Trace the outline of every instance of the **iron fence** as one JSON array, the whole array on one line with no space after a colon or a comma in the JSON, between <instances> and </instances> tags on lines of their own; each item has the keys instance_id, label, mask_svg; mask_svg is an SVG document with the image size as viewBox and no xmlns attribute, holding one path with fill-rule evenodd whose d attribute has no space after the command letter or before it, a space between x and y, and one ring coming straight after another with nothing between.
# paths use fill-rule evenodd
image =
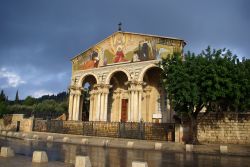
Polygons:
<instances>
[{"instance_id":1,"label":"iron fence","mask_svg":"<svg viewBox=\"0 0 250 167\"><path fill-rule=\"evenodd\" d=\"M174 141L174 136L175 123L158 123L136 122L99 122L93 121L89 122L75 121L49 120L44 120L34 119L33 129L34 131L47 132L82 135L89 136L113 137L120 138L140 139L143 140L155 140Z\"/></svg>"}]
</instances>

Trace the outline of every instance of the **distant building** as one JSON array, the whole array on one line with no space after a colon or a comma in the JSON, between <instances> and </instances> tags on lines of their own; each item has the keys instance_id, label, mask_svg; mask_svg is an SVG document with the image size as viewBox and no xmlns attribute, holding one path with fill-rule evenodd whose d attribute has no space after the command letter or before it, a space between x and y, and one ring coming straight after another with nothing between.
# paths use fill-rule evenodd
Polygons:
<instances>
[{"instance_id":1,"label":"distant building","mask_svg":"<svg viewBox=\"0 0 250 167\"><path fill-rule=\"evenodd\" d=\"M135 33L118 31L113 34L102 41L91 47L80 54L72 58L72 79L70 87L69 110L69 120L101 121L116 122L122 121L125 122L137 122L141 121L148 122L172 122L173 114L165 92L162 88L159 82L161 69L157 65L161 58L169 56L174 52L182 52L186 42L181 39ZM82 93L88 88L88 93Z\"/></svg>"}]
</instances>

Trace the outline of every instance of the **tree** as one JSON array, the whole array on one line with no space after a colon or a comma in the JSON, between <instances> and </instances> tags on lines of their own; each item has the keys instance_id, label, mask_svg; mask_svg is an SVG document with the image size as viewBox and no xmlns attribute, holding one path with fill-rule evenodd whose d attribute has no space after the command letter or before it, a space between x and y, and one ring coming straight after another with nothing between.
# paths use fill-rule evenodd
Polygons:
<instances>
[{"instance_id":1,"label":"tree","mask_svg":"<svg viewBox=\"0 0 250 167\"><path fill-rule=\"evenodd\" d=\"M7 108L7 98L3 90L1 90L0 97L0 118L5 114L7 114L8 113Z\"/></svg>"},{"instance_id":2,"label":"tree","mask_svg":"<svg viewBox=\"0 0 250 167\"><path fill-rule=\"evenodd\" d=\"M7 109L10 114L25 114L25 116L31 116L34 107L32 106L23 105L19 104L12 104L14 105L9 105L8 104Z\"/></svg>"},{"instance_id":3,"label":"tree","mask_svg":"<svg viewBox=\"0 0 250 167\"><path fill-rule=\"evenodd\" d=\"M7 104L5 102L1 101L0 102L0 117L1 119L3 115L8 113L7 108Z\"/></svg>"},{"instance_id":4,"label":"tree","mask_svg":"<svg viewBox=\"0 0 250 167\"><path fill-rule=\"evenodd\" d=\"M237 57L232 55L231 51L223 49L213 50L209 47L198 55L189 52L185 55L184 60L180 53L175 53L171 56L161 61L160 64L163 70L162 77L162 83L167 92L169 97L172 101L173 109L179 114L186 114L190 120L191 131L193 142L198 142L197 137L197 118L199 113L205 109L205 113L212 111L220 112L221 111L238 111L239 107L242 103L246 96L249 96L249 85L247 89L245 85L249 84L249 78L247 82L245 78L247 72ZM240 71L244 71L244 74L239 75Z\"/></svg>"},{"instance_id":5,"label":"tree","mask_svg":"<svg viewBox=\"0 0 250 167\"><path fill-rule=\"evenodd\" d=\"M67 112L67 104L68 103L64 102L59 103L54 100L45 100L40 103L36 104L34 107L34 114L39 117L42 116L42 117L46 116L48 117L59 116L59 115Z\"/></svg>"},{"instance_id":6,"label":"tree","mask_svg":"<svg viewBox=\"0 0 250 167\"><path fill-rule=\"evenodd\" d=\"M19 97L18 90L17 90L15 98L15 103L18 104L19 102Z\"/></svg>"},{"instance_id":7,"label":"tree","mask_svg":"<svg viewBox=\"0 0 250 167\"><path fill-rule=\"evenodd\" d=\"M7 99L7 98L3 90L1 90L0 97L0 103L2 101L6 101Z\"/></svg>"},{"instance_id":8,"label":"tree","mask_svg":"<svg viewBox=\"0 0 250 167\"><path fill-rule=\"evenodd\" d=\"M35 104L36 103L36 99L30 96L27 96L23 102L23 104L27 106L31 106Z\"/></svg>"}]
</instances>

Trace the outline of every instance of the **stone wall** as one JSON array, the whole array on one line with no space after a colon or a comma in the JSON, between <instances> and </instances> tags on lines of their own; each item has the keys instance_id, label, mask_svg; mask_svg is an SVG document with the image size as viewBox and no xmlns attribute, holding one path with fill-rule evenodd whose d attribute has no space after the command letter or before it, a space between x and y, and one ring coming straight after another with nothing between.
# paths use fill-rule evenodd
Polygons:
<instances>
[{"instance_id":1,"label":"stone wall","mask_svg":"<svg viewBox=\"0 0 250 167\"><path fill-rule=\"evenodd\" d=\"M173 124L163 123L154 124L150 123L146 123L145 128L145 139L150 140L161 140L170 141L174 141L175 131L175 126Z\"/></svg>"},{"instance_id":2,"label":"stone wall","mask_svg":"<svg viewBox=\"0 0 250 167\"><path fill-rule=\"evenodd\" d=\"M12 131L16 130L16 124L12 123L12 115L4 115L4 116L0 121L0 130L5 130Z\"/></svg>"},{"instance_id":3,"label":"stone wall","mask_svg":"<svg viewBox=\"0 0 250 167\"><path fill-rule=\"evenodd\" d=\"M33 123L33 119L31 118L24 118L24 114L13 114L11 115L5 115L3 119L1 119L0 124L0 130L16 131L17 129L18 121L20 124L19 131L25 132L29 132L32 131Z\"/></svg>"},{"instance_id":4,"label":"stone wall","mask_svg":"<svg viewBox=\"0 0 250 167\"><path fill-rule=\"evenodd\" d=\"M198 122L200 122L198 126L198 140L202 143L215 143L236 144L250 144L250 113L221 113L217 114L215 113L211 113L203 117L201 116L199 117L200 121Z\"/></svg>"},{"instance_id":5,"label":"stone wall","mask_svg":"<svg viewBox=\"0 0 250 167\"><path fill-rule=\"evenodd\" d=\"M25 119L20 120L20 131L23 132L31 132L33 127L33 119L31 118L26 118L28 119L23 118Z\"/></svg>"}]
</instances>

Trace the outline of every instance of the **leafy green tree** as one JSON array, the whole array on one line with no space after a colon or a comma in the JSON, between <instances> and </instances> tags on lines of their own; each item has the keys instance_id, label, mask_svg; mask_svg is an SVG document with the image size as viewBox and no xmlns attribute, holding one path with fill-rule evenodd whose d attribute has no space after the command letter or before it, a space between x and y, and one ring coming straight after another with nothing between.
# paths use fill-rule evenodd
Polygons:
<instances>
[{"instance_id":1,"label":"leafy green tree","mask_svg":"<svg viewBox=\"0 0 250 167\"><path fill-rule=\"evenodd\" d=\"M191 131L193 139L193 142L197 142L197 118L199 113L205 109L205 113L212 111L220 112L223 111L238 111L239 108L243 109L240 104L244 103L246 107L244 109L248 106L247 103L243 102L247 96L249 96L249 86L247 87L250 81L246 79L247 72L246 67L248 62L242 63L238 60L236 56L232 55L231 51L223 49L216 50L209 47L198 55L188 52L184 58L178 52L167 58L162 60L160 64L163 70L162 79L163 85L167 92L170 100L171 99L174 110L179 114L184 114L188 116L191 124Z\"/></svg>"},{"instance_id":2,"label":"leafy green tree","mask_svg":"<svg viewBox=\"0 0 250 167\"><path fill-rule=\"evenodd\" d=\"M36 99L30 96L27 96L23 102L23 104L27 106L31 106L35 104L36 103Z\"/></svg>"},{"instance_id":3,"label":"leafy green tree","mask_svg":"<svg viewBox=\"0 0 250 167\"><path fill-rule=\"evenodd\" d=\"M8 104L7 109L10 114L25 114L27 116L31 116L32 112L33 112L34 108L33 106L30 106L18 104L13 104L15 105L9 105Z\"/></svg>"},{"instance_id":4,"label":"leafy green tree","mask_svg":"<svg viewBox=\"0 0 250 167\"><path fill-rule=\"evenodd\" d=\"M55 115L59 116L59 115L67 112L67 104L68 103L64 102L59 103L54 100L45 100L40 103L36 104L34 107L34 114L37 116L51 116Z\"/></svg>"}]
</instances>

